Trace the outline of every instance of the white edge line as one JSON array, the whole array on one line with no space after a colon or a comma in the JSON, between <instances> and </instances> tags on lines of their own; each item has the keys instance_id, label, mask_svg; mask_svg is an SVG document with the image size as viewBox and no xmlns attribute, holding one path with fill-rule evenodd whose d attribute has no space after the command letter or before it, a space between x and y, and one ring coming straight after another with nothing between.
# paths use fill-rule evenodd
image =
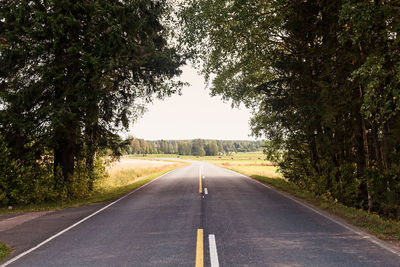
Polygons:
<instances>
[{"instance_id":1,"label":"white edge line","mask_svg":"<svg viewBox=\"0 0 400 267\"><path fill-rule=\"evenodd\" d=\"M285 197L290 199L300 205L307 208L312 211L333 222L360 236L364 239L366 239L371 242L388 251L400 257L400 251L383 241L367 233L357 229L349 224L339 221L327 214L322 211L316 209L307 204L304 203L298 200L294 197L287 194L269 186L259 181L242 174L229 169L225 169L240 176L250 180L263 186L268 188L277 193Z\"/></svg>"},{"instance_id":2,"label":"white edge line","mask_svg":"<svg viewBox=\"0 0 400 267\"><path fill-rule=\"evenodd\" d=\"M161 178L176 170L177 169L174 169L160 176L141 186L137 188L125 195L116 200L102 208L84 218L65 229L50 237L37 245L26 251L20 254L0 265L0 267L4 267L16 261L26 255L34 251L52 240L61 235L80 224L92 217L123 199L127 197L137 191L143 188Z\"/></svg>"},{"instance_id":3,"label":"white edge line","mask_svg":"<svg viewBox=\"0 0 400 267\"><path fill-rule=\"evenodd\" d=\"M206 188L204 188L204 192L207 196L208 192L208 189Z\"/></svg>"},{"instance_id":4,"label":"white edge line","mask_svg":"<svg viewBox=\"0 0 400 267\"><path fill-rule=\"evenodd\" d=\"M210 234L209 237L209 249L210 255L211 267L219 267L218 255L217 250L215 238L215 236L214 234Z\"/></svg>"}]
</instances>

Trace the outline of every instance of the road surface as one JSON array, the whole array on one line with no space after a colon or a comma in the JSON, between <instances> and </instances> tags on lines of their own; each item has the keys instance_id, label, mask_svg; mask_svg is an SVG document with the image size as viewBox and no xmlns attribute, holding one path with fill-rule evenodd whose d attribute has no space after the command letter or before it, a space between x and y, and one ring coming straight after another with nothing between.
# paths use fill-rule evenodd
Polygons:
<instances>
[{"instance_id":1,"label":"road surface","mask_svg":"<svg viewBox=\"0 0 400 267\"><path fill-rule=\"evenodd\" d=\"M10 266L196 266L297 266L400 266L400 255L399 251L378 242L361 233L357 233L347 226L289 198L284 195L257 182L225 169L203 162L194 162L190 165L171 172L115 202L96 207L97 213L83 218L71 227L50 236L48 240L43 239L25 253L15 254L2 263Z\"/></svg>"}]
</instances>

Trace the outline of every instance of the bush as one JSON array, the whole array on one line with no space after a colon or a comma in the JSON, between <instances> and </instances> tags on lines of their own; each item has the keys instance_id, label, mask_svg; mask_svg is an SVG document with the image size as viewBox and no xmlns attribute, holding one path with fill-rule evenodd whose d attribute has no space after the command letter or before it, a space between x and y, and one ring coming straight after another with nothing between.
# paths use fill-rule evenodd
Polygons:
<instances>
[{"instance_id":1,"label":"bush","mask_svg":"<svg viewBox=\"0 0 400 267\"><path fill-rule=\"evenodd\" d=\"M52 158L46 157L39 161L27 156L22 159L13 159L10 154L9 150L5 141L0 133L0 205L4 206L11 205L40 203L52 201L67 201L86 197L93 191L93 184L95 180L105 176L104 160L99 156L95 161L95 166L93 172L89 173L84 162L77 166L73 175L69 177L67 181L62 178L61 169L56 176L54 176Z\"/></svg>"}]
</instances>

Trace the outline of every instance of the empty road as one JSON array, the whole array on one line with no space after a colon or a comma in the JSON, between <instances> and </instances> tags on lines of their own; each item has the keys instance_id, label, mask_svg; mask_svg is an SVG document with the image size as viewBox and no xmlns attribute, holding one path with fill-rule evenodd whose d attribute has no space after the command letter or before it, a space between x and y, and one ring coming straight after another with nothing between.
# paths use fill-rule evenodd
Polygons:
<instances>
[{"instance_id":1,"label":"empty road","mask_svg":"<svg viewBox=\"0 0 400 267\"><path fill-rule=\"evenodd\" d=\"M354 231L350 228L284 195L257 182L225 169L203 162L194 162L190 165L171 172L115 202L97 207L100 211L90 217L79 218L74 226L40 241L21 257L15 254L3 262L3 266L199 266L299 266L400 266L400 252Z\"/></svg>"}]
</instances>

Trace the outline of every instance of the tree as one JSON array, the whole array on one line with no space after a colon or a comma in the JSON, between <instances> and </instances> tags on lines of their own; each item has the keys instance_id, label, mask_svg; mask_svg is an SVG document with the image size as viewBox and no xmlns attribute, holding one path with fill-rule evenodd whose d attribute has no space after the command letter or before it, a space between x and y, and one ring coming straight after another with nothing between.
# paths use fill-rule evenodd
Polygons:
<instances>
[{"instance_id":1,"label":"tree","mask_svg":"<svg viewBox=\"0 0 400 267\"><path fill-rule=\"evenodd\" d=\"M199 156L203 156L205 155L204 144L204 140L200 139L194 139L192 143L192 150L191 148L192 155Z\"/></svg>"},{"instance_id":2,"label":"tree","mask_svg":"<svg viewBox=\"0 0 400 267\"><path fill-rule=\"evenodd\" d=\"M94 160L97 153L103 148L109 148L118 156L120 139L116 133L118 129L127 128L131 120L143 111L142 103L151 101L154 97L163 98L179 90L179 83L171 82L171 78L180 74L179 66L183 64L182 57L167 42L168 31L160 21L167 10L167 2L142 0L136 1L99 0L93 1L42 1L10 0L0 6L0 37L7 40L8 46L1 46L0 87L1 112L0 121L0 129L4 136L13 158L29 158L32 164L52 152L53 157L53 175L59 184L68 185L77 168L93 176Z\"/></svg>"},{"instance_id":3,"label":"tree","mask_svg":"<svg viewBox=\"0 0 400 267\"><path fill-rule=\"evenodd\" d=\"M247 1L227 0L215 2L209 0L189 1L181 6L180 15L183 28L181 37L182 47L195 56L195 61L202 62L201 69L206 78L212 77L212 94L219 94L237 104L242 102L253 109L255 114L251 122L254 135L268 138L267 155L278 161L281 171L287 179L302 187L321 195L330 196L345 204L379 212L388 216L400 217L400 192L396 189L400 183L393 178L399 174L399 152L400 147L399 128L400 115L399 108L399 21L397 1L361 1L345 0L328 2L324 1L279 0L275 1ZM224 151L237 151L240 147L225 144Z\"/></svg>"},{"instance_id":4,"label":"tree","mask_svg":"<svg viewBox=\"0 0 400 267\"><path fill-rule=\"evenodd\" d=\"M215 140L211 140L213 141L210 141L207 145L206 155L210 156L214 156L218 154L218 148L217 144Z\"/></svg>"},{"instance_id":5,"label":"tree","mask_svg":"<svg viewBox=\"0 0 400 267\"><path fill-rule=\"evenodd\" d=\"M133 154L137 154L141 153L142 150L141 149L140 143L139 139L133 138L130 143L131 151L129 151Z\"/></svg>"}]
</instances>

